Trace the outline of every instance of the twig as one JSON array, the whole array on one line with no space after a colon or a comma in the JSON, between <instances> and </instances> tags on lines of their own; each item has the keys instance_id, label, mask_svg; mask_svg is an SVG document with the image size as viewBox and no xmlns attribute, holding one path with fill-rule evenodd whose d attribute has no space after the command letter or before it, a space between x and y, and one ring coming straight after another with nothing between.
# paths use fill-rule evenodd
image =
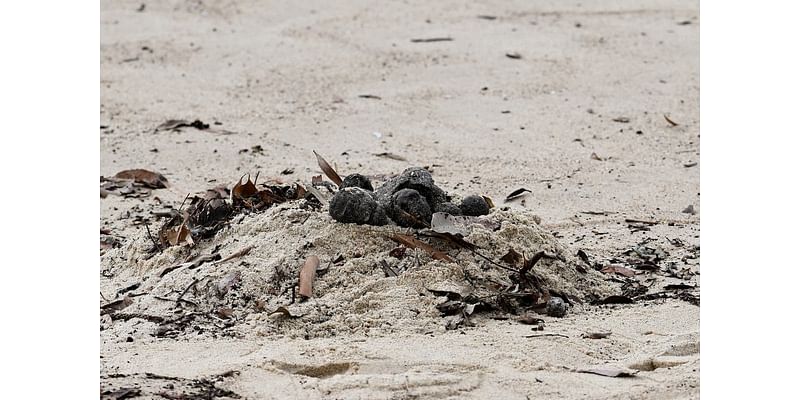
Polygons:
<instances>
[{"instance_id":1,"label":"twig","mask_svg":"<svg viewBox=\"0 0 800 400\"><path fill-rule=\"evenodd\" d=\"M624 222L629 223L639 223L649 225L655 225L659 223L658 221L649 221L645 220L633 219L626 218L624 221Z\"/></svg>"},{"instance_id":2,"label":"twig","mask_svg":"<svg viewBox=\"0 0 800 400\"><path fill-rule=\"evenodd\" d=\"M553 333L544 333L546 334L528 335L524 336L525 338L544 337L560 337L569 338L569 336L561 334Z\"/></svg>"},{"instance_id":3,"label":"twig","mask_svg":"<svg viewBox=\"0 0 800 400\"><path fill-rule=\"evenodd\" d=\"M144 225L145 225L148 236L150 238L154 245L161 253L163 250L161 246L153 237L149 228L149 223L148 225L145 221Z\"/></svg>"},{"instance_id":4,"label":"twig","mask_svg":"<svg viewBox=\"0 0 800 400\"><path fill-rule=\"evenodd\" d=\"M184 204L186 200L187 200L190 195L191 194L187 194L183 201L182 202L178 210L179 213L181 211Z\"/></svg>"},{"instance_id":5,"label":"twig","mask_svg":"<svg viewBox=\"0 0 800 400\"><path fill-rule=\"evenodd\" d=\"M183 296L193 287L199 282L199 280L195 278L183 291L178 297L175 301L179 305L182 300Z\"/></svg>"},{"instance_id":6,"label":"twig","mask_svg":"<svg viewBox=\"0 0 800 400\"><path fill-rule=\"evenodd\" d=\"M246 246L240 250L228 256L223 259L213 263L212 265L218 265L225 262L229 261L235 258L241 257L248 254L254 247L255 246Z\"/></svg>"}]
</instances>

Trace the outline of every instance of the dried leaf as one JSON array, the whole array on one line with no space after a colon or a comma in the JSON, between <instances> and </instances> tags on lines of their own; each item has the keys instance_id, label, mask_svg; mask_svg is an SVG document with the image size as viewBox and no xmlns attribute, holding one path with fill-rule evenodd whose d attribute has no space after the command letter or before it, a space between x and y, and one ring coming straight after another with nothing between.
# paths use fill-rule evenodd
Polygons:
<instances>
[{"instance_id":1,"label":"dried leaf","mask_svg":"<svg viewBox=\"0 0 800 400\"><path fill-rule=\"evenodd\" d=\"M609 337L611 334L611 332L589 332L581 335L582 338L593 339L603 339Z\"/></svg>"},{"instance_id":2,"label":"dried leaf","mask_svg":"<svg viewBox=\"0 0 800 400\"><path fill-rule=\"evenodd\" d=\"M598 304L631 304L635 302L629 297L617 295L611 295L602 300L599 301Z\"/></svg>"},{"instance_id":3,"label":"dried leaf","mask_svg":"<svg viewBox=\"0 0 800 400\"><path fill-rule=\"evenodd\" d=\"M166 235L167 240L169 244L173 246L185 243L187 243L191 245L194 244L190 229L187 227L185 222L180 225L176 227L167 230Z\"/></svg>"},{"instance_id":4,"label":"dried leaf","mask_svg":"<svg viewBox=\"0 0 800 400\"><path fill-rule=\"evenodd\" d=\"M399 259L404 259L407 248L402 246L398 246L390 251L389 254L392 257Z\"/></svg>"},{"instance_id":5,"label":"dried leaf","mask_svg":"<svg viewBox=\"0 0 800 400\"><path fill-rule=\"evenodd\" d=\"M334 170L324 158L314 151L316 157L318 162L318 164L327 177L338 186L341 188L342 180L338 173Z\"/></svg>"},{"instance_id":6,"label":"dried leaf","mask_svg":"<svg viewBox=\"0 0 800 400\"><path fill-rule=\"evenodd\" d=\"M183 127L191 127L195 128L199 130L203 130L208 129L210 125L199 120L195 120L191 122L185 120L175 119L171 119L159 125L155 129L156 131L165 130L176 130Z\"/></svg>"},{"instance_id":7,"label":"dried leaf","mask_svg":"<svg viewBox=\"0 0 800 400\"><path fill-rule=\"evenodd\" d=\"M247 175L248 179L243 185L241 181L244 176L240 177L239 181L238 181L231 191L231 202L234 202L236 200L249 198L259 193L255 185L255 181L251 181L249 174ZM257 181L258 175L257 173L255 180Z\"/></svg>"},{"instance_id":8,"label":"dried leaf","mask_svg":"<svg viewBox=\"0 0 800 400\"><path fill-rule=\"evenodd\" d=\"M508 202L517 198L521 197L526 193L532 193L531 190L525 188L522 188L515 190L508 195L505 199L504 202Z\"/></svg>"},{"instance_id":9,"label":"dried leaf","mask_svg":"<svg viewBox=\"0 0 800 400\"><path fill-rule=\"evenodd\" d=\"M299 276L299 288L298 293L305 298L309 298L312 296L313 288L313 282L316 276L316 271L320 264L320 260L315 254L306 259L303 267L301 268Z\"/></svg>"},{"instance_id":10,"label":"dried leaf","mask_svg":"<svg viewBox=\"0 0 800 400\"><path fill-rule=\"evenodd\" d=\"M132 180L137 183L139 183L147 187L156 189L159 188L164 188L168 187L168 181L164 176L158 173L142 169L133 169L131 170L126 170L118 172L114 177L120 179Z\"/></svg>"},{"instance_id":11,"label":"dried leaf","mask_svg":"<svg viewBox=\"0 0 800 400\"><path fill-rule=\"evenodd\" d=\"M628 268L616 265L607 265L600 271L607 274L611 274L615 273L627 277L633 277L636 272Z\"/></svg>"},{"instance_id":12,"label":"dried leaf","mask_svg":"<svg viewBox=\"0 0 800 400\"><path fill-rule=\"evenodd\" d=\"M113 301L104 305L100 307L101 311L101 315L109 314L123 309L129 306L133 303L133 299L129 296L126 295L125 297L119 300Z\"/></svg>"},{"instance_id":13,"label":"dried leaf","mask_svg":"<svg viewBox=\"0 0 800 400\"><path fill-rule=\"evenodd\" d=\"M456 262L445 253L435 249L434 247L411 236L400 234L393 234L390 238L395 241L404 245L410 248L418 248L423 250L430 254L434 259L452 263Z\"/></svg>"},{"instance_id":14,"label":"dried leaf","mask_svg":"<svg viewBox=\"0 0 800 400\"><path fill-rule=\"evenodd\" d=\"M638 371L631 370L626 368L606 367L592 367L594 368L578 369L577 372L584 373L594 374L609 377L633 377Z\"/></svg>"},{"instance_id":15,"label":"dried leaf","mask_svg":"<svg viewBox=\"0 0 800 400\"><path fill-rule=\"evenodd\" d=\"M388 277L395 277L399 276L399 273L393 268L384 260L380 260L379 264L383 270L387 278Z\"/></svg>"},{"instance_id":16,"label":"dried leaf","mask_svg":"<svg viewBox=\"0 0 800 400\"><path fill-rule=\"evenodd\" d=\"M501 261L503 261L510 265L515 266L519 264L523 260L523 256L519 253L513 249L509 249L509 251L505 255L501 257Z\"/></svg>"},{"instance_id":17,"label":"dried leaf","mask_svg":"<svg viewBox=\"0 0 800 400\"><path fill-rule=\"evenodd\" d=\"M481 196L486 202L488 205L490 209L495 208L494 202L493 201L490 197L486 196Z\"/></svg>"},{"instance_id":18,"label":"dried leaf","mask_svg":"<svg viewBox=\"0 0 800 400\"><path fill-rule=\"evenodd\" d=\"M285 306L281 306L276 309L268 314L270 316L277 314L280 314L286 317L291 318L298 318L302 316L302 314L296 315L292 314Z\"/></svg>"}]
</instances>

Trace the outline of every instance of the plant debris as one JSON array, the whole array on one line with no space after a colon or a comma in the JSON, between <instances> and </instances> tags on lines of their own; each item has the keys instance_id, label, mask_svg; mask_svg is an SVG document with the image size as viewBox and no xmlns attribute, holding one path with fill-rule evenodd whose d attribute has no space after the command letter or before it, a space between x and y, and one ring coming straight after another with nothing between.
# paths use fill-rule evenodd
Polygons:
<instances>
[{"instance_id":1,"label":"plant debris","mask_svg":"<svg viewBox=\"0 0 800 400\"><path fill-rule=\"evenodd\" d=\"M525 188L522 188L515 190L508 195L505 199L504 202L508 202L520 197L521 197L526 193L532 193L531 190Z\"/></svg>"},{"instance_id":2,"label":"plant debris","mask_svg":"<svg viewBox=\"0 0 800 400\"><path fill-rule=\"evenodd\" d=\"M670 119L665 113L663 116L666 121L672 126L678 126L679 124Z\"/></svg>"},{"instance_id":3,"label":"plant debris","mask_svg":"<svg viewBox=\"0 0 800 400\"><path fill-rule=\"evenodd\" d=\"M516 52L509 52L505 54L506 57L512 59L521 59L522 57L522 55L520 53Z\"/></svg>"},{"instance_id":4,"label":"plant debris","mask_svg":"<svg viewBox=\"0 0 800 400\"><path fill-rule=\"evenodd\" d=\"M413 43L424 43L437 42L448 41L452 41L453 39L449 37L434 37L432 38L419 38L411 39L412 44Z\"/></svg>"},{"instance_id":5,"label":"plant debris","mask_svg":"<svg viewBox=\"0 0 800 400\"><path fill-rule=\"evenodd\" d=\"M624 123L628 123L630 122L630 118L624 117L617 117L612 119L613 122Z\"/></svg>"},{"instance_id":6,"label":"plant debris","mask_svg":"<svg viewBox=\"0 0 800 400\"><path fill-rule=\"evenodd\" d=\"M582 373L586 373L604 376L609 377L632 377L636 375L638 371L628 369L612 367L604 367L594 367L590 368L578 369L577 372Z\"/></svg>"},{"instance_id":7,"label":"plant debris","mask_svg":"<svg viewBox=\"0 0 800 400\"><path fill-rule=\"evenodd\" d=\"M320 264L320 261L318 257L313 255L308 257L300 271L299 278L299 288L298 293L305 299L312 297L313 289L313 282L316 276L317 270Z\"/></svg>"},{"instance_id":8,"label":"plant debris","mask_svg":"<svg viewBox=\"0 0 800 400\"><path fill-rule=\"evenodd\" d=\"M334 170L324 158L314 151L318 163L321 169L330 180L340 187L342 186L342 180L338 173Z\"/></svg>"}]
</instances>

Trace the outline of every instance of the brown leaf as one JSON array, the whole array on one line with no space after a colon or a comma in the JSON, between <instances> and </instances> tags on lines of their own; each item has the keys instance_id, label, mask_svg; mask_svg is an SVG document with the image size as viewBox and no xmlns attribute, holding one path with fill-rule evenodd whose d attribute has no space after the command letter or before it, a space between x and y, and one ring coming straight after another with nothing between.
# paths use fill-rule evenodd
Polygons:
<instances>
[{"instance_id":1,"label":"brown leaf","mask_svg":"<svg viewBox=\"0 0 800 400\"><path fill-rule=\"evenodd\" d=\"M145 186L151 188L164 188L168 187L167 179L162 175L158 173L142 169L133 169L119 172L114 176L115 178L122 179L132 180Z\"/></svg>"},{"instance_id":2,"label":"brown leaf","mask_svg":"<svg viewBox=\"0 0 800 400\"><path fill-rule=\"evenodd\" d=\"M295 315L290 312L286 307L282 306L280 306L275 310L269 313L268 315L281 314L286 317L291 318L298 318L302 316L303 315Z\"/></svg>"},{"instance_id":3,"label":"brown leaf","mask_svg":"<svg viewBox=\"0 0 800 400\"><path fill-rule=\"evenodd\" d=\"M243 175L236 184L231 191L231 201L239 199L243 199L251 197L258 193L254 180L252 182L248 173L248 179L243 185L241 181L243 177ZM258 175L257 173L255 180L257 181Z\"/></svg>"},{"instance_id":4,"label":"brown leaf","mask_svg":"<svg viewBox=\"0 0 800 400\"><path fill-rule=\"evenodd\" d=\"M324 158L314 151L316 157L318 162L318 164L327 177L338 186L341 188L342 180L338 173L334 170Z\"/></svg>"},{"instance_id":5,"label":"brown leaf","mask_svg":"<svg viewBox=\"0 0 800 400\"><path fill-rule=\"evenodd\" d=\"M582 373L587 373L599 375L609 377L633 377L638 371L613 367L592 367L594 368L578 369L577 372Z\"/></svg>"},{"instance_id":6,"label":"brown leaf","mask_svg":"<svg viewBox=\"0 0 800 400\"><path fill-rule=\"evenodd\" d=\"M410 248L418 248L423 250L430 254L434 259L452 263L456 262L445 253L435 249L434 247L411 236L400 234L393 234L390 238L395 241L404 245Z\"/></svg>"},{"instance_id":7,"label":"brown leaf","mask_svg":"<svg viewBox=\"0 0 800 400\"><path fill-rule=\"evenodd\" d=\"M220 317L224 319L228 319L232 317L235 311L231 308L226 307L222 307L222 308L217 309L216 314Z\"/></svg>"},{"instance_id":8,"label":"brown leaf","mask_svg":"<svg viewBox=\"0 0 800 400\"><path fill-rule=\"evenodd\" d=\"M194 242L189 229L185 222L180 225L167 230L166 235L167 240L169 244L173 246L181 244L185 242L189 244L194 244Z\"/></svg>"},{"instance_id":9,"label":"brown leaf","mask_svg":"<svg viewBox=\"0 0 800 400\"><path fill-rule=\"evenodd\" d=\"M486 202L488 205L490 209L495 207L493 200L490 197L486 196L481 196Z\"/></svg>"},{"instance_id":10,"label":"brown leaf","mask_svg":"<svg viewBox=\"0 0 800 400\"><path fill-rule=\"evenodd\" d=\"M607 274L613 274L615 273L627 277L633 277L636 272L628 268L616 265L608 265L600 271Z\"/></svg>"},{"instance_id":11,"label":"brown leaf","mask_svg":"<svg viewBox=\"0 0 800 400\"><path fill-rule=\"evenodd\" d=\"M317 269L320 264L320 260L315 254L306 259L303 267L301 268L299 276L299 288L298 293L305 298L309 298L312 296L313 288L313 282L316 276Z\"/></svg>"},{"instance_id":12,"label":"brown leaf","mask_svg":"<svg viewBox=\"0 0 800 400\"><path fill-rule=\"evenodd\" d=\"M510 265L515 266L519 264L522 260L523 259L522 255L513 249L509 249L509 250L506 255L505 255L501 257L501 261L503 261Z\"/></svg>"}]
</instances>

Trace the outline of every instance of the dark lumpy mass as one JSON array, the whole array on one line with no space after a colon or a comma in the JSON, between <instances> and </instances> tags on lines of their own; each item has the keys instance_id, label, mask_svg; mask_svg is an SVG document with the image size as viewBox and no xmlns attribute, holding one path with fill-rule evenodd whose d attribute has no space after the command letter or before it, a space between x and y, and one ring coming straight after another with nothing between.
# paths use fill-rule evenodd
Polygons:
<instances>
[{"instance_id":1,"label":"dark lumpy mass","mask_svg":"<svg viewBox=\"0 0 800 400\"><path fill-rule=\"evenodd\" d=\"M447 193L436 185L429 171L419 167L411 167L374 190L369 179L360 174L352 174L345 177L340 190L335 194L330 204L330 215L339 222L377 225L387 225L390 219L400 226L421 228L429 226L433 212L444 212L454 215L487 215L490 207L481 196L469 196L463 200L460 206L453 203Z\"/></svg>"},{"instance_id":2,"label":"dark lumpy mass","mask_svg":"<svg viewBox=\"0 0 800 400\"><path fill-rule=\"evenodd\" d=\"M467 216L476 216L487 215L490 209L488 203L483 197L475 195L471 195L464 198L461 203L460 208L463 214Z\"/></svg>"},{"instance_id":3,"label":"dark lumpy mass","mask_svg":"<svg viewBox=\"0 0 800 400\"><path fill-rule=\"evenodd\" d=\"M370 181L366 176L359 174L352 174L347 176L343 179L341 187L343 188L350 187L358 187L370 191L370 192L374 190L372 185Z\"/></svg>"}]
</instances>

